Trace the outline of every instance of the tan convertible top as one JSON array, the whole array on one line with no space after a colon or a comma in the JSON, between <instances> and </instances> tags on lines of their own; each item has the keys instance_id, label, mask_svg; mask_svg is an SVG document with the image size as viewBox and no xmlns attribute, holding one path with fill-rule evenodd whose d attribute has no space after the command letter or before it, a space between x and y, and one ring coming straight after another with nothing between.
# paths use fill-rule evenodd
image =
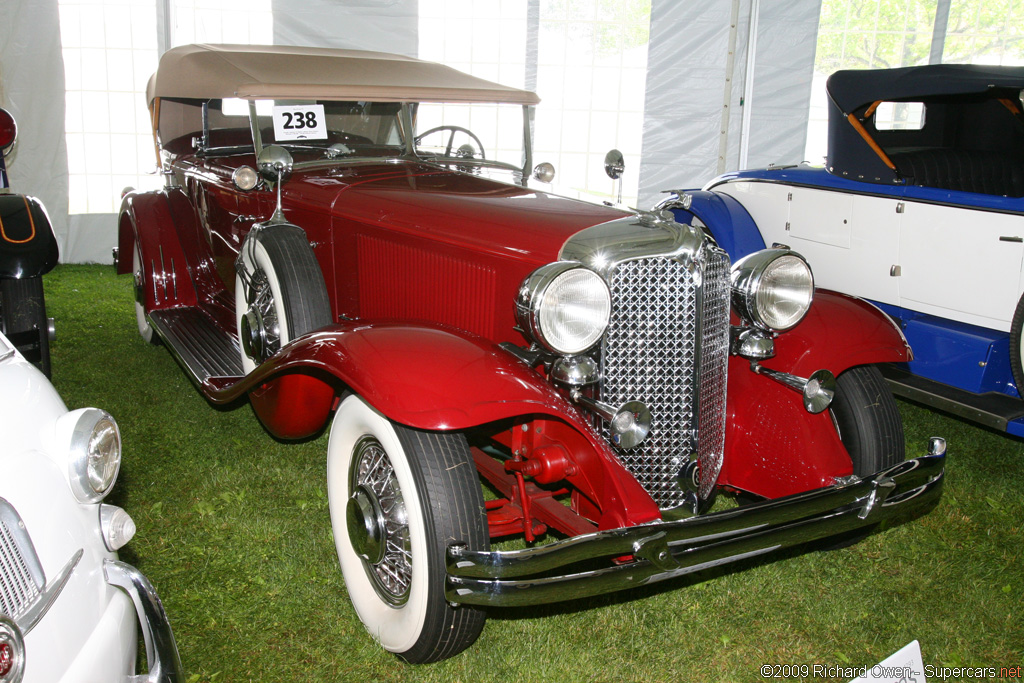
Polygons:
<instances>
[{"instance_id":1,"label":"tan convertible top","mask_svg":"<svg viewBox=\"0 0 1024 683\"><path fill-rule=\"evenodd\" d=\"M193 44L172 48L161 57L158 69L149 82L146 98L150 104L157 98L203 99L233 97L248 99L266 98L340 100L391 102L495 102L536 105L540 100L534 93L504 86L474 77L443 65L389 53L323 48L281 46Z\"/></svg>"}]
</instances>

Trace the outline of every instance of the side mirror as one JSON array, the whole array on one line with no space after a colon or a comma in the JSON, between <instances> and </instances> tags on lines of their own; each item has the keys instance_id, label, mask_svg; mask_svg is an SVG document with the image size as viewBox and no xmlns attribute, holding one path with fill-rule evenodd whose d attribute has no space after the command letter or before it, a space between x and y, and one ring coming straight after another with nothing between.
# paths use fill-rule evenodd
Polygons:
<instances>
[{"instance_id":1,"label":"side mirror","mask_svg":"<svg viewBox=\"0 0 1024 683\"><path fill-rule=\"evenodd\" d=\"M618 149L613 149L606 153L604 161L604 168L607 175L614 180L619 180L622 176L625 168L623 155Z\"/></svg>"}]
</instances>

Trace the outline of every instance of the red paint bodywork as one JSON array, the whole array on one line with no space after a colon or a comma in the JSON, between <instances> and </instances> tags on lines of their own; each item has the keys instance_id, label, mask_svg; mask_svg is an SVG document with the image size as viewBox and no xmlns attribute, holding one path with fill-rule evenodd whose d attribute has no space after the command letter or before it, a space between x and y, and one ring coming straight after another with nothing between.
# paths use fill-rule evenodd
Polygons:
<instances>
[{"instance_id":1,"label":"red paint bodywork","mask_svg":"<svg viewBox=\"0 0 1024 683\"><path fill-rule=\"evenodd\" d=\"M853 474L852 465L827 411L815 415L807 412L798 393L765 376L749 371L749 361L733 356L730 360L728 387L726 453L719 483L769 498L773 498L831 485L835 478ZM762 363L766 367L806 377L820 369L827 369L837 376L851 367L872 363L910 361L910 350L897 327L869 303L827 290L818 290L811 308L804 320L792 330L779 336L775 343L776 356Z\"/></svg>"},{"instance_id":2,"label":"red paint bodywork","mask_svg":"<svg viewBox=\"0 0 1024 683\"><path fill-rule=\"evenodd\" d=\"M523 278L539 266L557 259L564 241L585 228L629 215L616 209L584 203L417 162L346 164L293 175L283 186L284 216L305 230L326 280L335 325L297 339L245 378L213 378L201 388L212 402L228 402L248 394L259 417L275 436L301 439L322 429L341 392L355 392L392 420L423 430L487 430L492 441L564 479L547 485L525 480L521 467L480 469L508 499L491 511L493 530L503 534L518 517L528 535L537 521L568 533L632 525L660 518L657 507L579 410L540 373L497 345L502 342L527 343L515 327L513 301ZM271 214L275 199L267 189L242 194L231 186L231 171L243 164L255 165L251 154L217 159L182 158L177 161L178 187L126 196L119 221L120 272L128 272L132 245L137 239L143 255L146 311L185 306L199 306L227 334L234 334L234 262L248 229ZM828 414L810 415L803 409L799 394L749 370L749 363L733 356L729 367L727 447L719 483L772 498L823 486L853 471ZM777 355L764 366L804 376L824 367L837 374L855 364L907 360L908 351L899 331L869 304L822 291L803 323L776 339ZM564 490L572 494L572 512L553 499Z\"/></svg>"}]
</instances>

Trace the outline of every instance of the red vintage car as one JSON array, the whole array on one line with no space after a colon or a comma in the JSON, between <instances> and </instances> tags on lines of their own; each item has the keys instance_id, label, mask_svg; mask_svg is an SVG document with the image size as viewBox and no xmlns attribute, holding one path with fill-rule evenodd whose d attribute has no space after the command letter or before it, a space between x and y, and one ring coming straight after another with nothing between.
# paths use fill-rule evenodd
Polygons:
<instances>
[{"instance_id":1,"label":"red vintage car","mask_svg":"<svg viewBox=\"0 0 1024 683\"><path fill-rule=\"evenodd\" d=\"M826 537L861 534L884 519L923 512L940 495L945 446L937 437L917 459L906 460L900 413L874 364L906 360L911 354L898 329L875 308L855 298L815 289L808 263L787 248L766 249L734 263L704 230L675 222L668 214L635 212L573 200L531 189L535 173L550 180L551 165L533 165L529 133L534 94L484 81L440 65L388 54L310 48L193 45L165 53L147 92L166 186L125 195L119 218L118 272L134 274L138 328L145 340L164 342L208 400L221 405L246 396L272 435L297 440L330 429L327 472L333 531L350 598L367 629L385 648L414 663L450 658L480 634L488 607L548 603L625 589ZM491 551L491 538L525 537L523 549ZM712 511L718 492L728 493L745 505Z\"/></svg>"}]
</instances>

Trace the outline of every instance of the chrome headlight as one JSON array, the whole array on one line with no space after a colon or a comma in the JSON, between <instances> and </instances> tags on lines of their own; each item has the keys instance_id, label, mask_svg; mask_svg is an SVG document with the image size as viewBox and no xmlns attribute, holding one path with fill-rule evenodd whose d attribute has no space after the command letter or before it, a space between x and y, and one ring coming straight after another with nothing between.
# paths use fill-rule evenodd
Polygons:
<instances>
[{"instance_id":1,"label":"chrome headlight","mask_svg":"<svg viewBox=\"0 0 1024 683\"><path fill-rule=\"evenodd\" d=\"M810 267L800 255L786 249L768 249L745 256L733 265L731 276L732 284L732 299L738 315L745 321L765 330L782 331L792 328L801 321L809 309L813 298L814 283Z\"/></svg>"},{"instance_id":2,"label":"chrome headlight","mask_svg":"<svg viewBox=\"0 0 1024 683\"><path fill-rule=\"evenodd\" d=\"M516 304L517 321L529 338L550 351L564 355L578 354L594 346L603 336L609 322L611 299L607 285L599 275L575 262L555 262L538 268L523 281Z\"/></svg>"},{"instance_id":3,"label":"chrome headlight","mask_svg":"<svg viewBox=\"0 0 1024 683\"><path fill-rule=\"evenodd\" d=\"M80 502L87 503L99 501L108 494L116 480L121 460L121 440L118 427L114 418L104 411L92 407L69 412L60 419L60 423L71 423L67 444L69 460L68 465L69 482L75 496Z\"/></svg>"}]
</instances>

